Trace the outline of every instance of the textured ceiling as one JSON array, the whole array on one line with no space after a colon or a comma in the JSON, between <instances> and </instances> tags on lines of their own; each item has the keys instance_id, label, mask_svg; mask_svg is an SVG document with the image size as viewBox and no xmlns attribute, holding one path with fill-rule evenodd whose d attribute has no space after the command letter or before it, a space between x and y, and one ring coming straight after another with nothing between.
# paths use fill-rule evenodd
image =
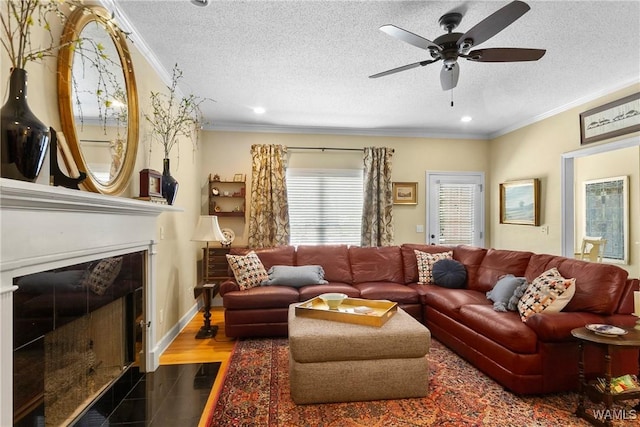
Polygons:
<instances>
[{"instance_id":1,"label":"textured ceiling","mask_svg":"<svg viewBox=\"0 0 640 427\"><path fill-rule=\"evenodd\" d=\"M478 63L461 60L459 84L452 92L443 92L439 82L440 62L372 80L368 75L431 58L427 52L379 32L380 25L393 24L432 40L445 32L438 25L439 16L451 11L463 12L464 17L456 32L464 32L509 2L503 1L212 1L205 7L198 7L185 0L162 1L114 0L123 26L134 32L134 41L142 50L149 49L169 77L174 63L183 71L181 91L217 100L203 104L203 111L211 129L230 129L406 135L491 137L640 80L640 1L528 1L531 11L479 47L520 47L548 49L546 55L537 62L511 63ZM260 105L267 113L257 116L251 109ZM468 124L459 121L465 114L474 117Z\"/></svg>"}]
</instances>

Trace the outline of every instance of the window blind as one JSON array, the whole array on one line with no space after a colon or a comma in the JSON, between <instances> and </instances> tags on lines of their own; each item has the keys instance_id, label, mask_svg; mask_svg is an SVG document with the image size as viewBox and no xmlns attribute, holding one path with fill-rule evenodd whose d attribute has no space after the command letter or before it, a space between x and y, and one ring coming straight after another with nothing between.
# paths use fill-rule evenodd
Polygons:
<instances>
[{"instance_id":1,"label":"window blind","mask_svg":"<svg viewBox=\"0 0 640 427\"><path fill-rule=\"evenodd\" d=\"M474 207L475 192L477 191L477 185L473 184L457 183L441 183L439 190L439 211L438 211L440 227L439 243L448 245L467 244L473 244L474 240L474 220L475 216Z\"/></svg>"},{"instance_id":2,"label":"window blind","mask_svg":"<svg viewBox=\"0 0 640 427\"><path fill-rule=\"evenodd\" d=\"M326 244L341 244L360 245L363 196L363 170L343 169L301 169L289 168L287 172L287 190L289 206L290 240L292 245L307 244L317 245Z\"/></svg>"}]
</instances>

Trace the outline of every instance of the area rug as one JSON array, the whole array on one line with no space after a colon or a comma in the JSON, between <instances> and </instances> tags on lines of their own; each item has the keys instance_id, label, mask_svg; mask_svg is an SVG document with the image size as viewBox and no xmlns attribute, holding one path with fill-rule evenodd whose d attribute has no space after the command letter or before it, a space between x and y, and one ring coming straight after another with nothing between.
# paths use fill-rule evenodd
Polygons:
<instances>
[{"instance_id":1,"label":"area rug","mask_svg":"<svg viewBox=\"0 0 640 427\"><path fill-rule=\"evenodd\" d=\"M208 421L208 427L228 426L283 427L321 426L332 427L452 426L590 426L573 414L577 404L577 393L565 393L533 397L519 397L507 391L434 339L429 353L430 367L429 396L422 398L327 404L297 405L290 398L288 367L288 340L282 338L241 340L237 343L224 384ZM626 421L614 420L614 426L640 425L640 420L628 419L635 417L635 411L626 407L616 407L619 415L625 413Z\"/></svg>"}]
</instances>

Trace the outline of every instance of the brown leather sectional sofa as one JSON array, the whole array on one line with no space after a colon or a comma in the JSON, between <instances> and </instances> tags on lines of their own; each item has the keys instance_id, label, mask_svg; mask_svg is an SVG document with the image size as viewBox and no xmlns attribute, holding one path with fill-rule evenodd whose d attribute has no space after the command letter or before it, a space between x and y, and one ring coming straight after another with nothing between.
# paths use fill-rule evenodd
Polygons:
<instances>
[{"instance_id":1,"label":"brown leather sectional sofa","mask_svg":"<svg viewBox=\"0 0 640 427\"><path fill-rule=\"evenodd\" d=\"M489 249L461 245L453 247L413 244L398 246L379 247L315 246L289 246L255 250L267 270L273 265L322 265L328 283L297 288L285 286L262 286L241 291L233 280L222 283L220 291L225 309L226 336L234 337L287 336L287 310L290 304L307 300L325 292L342 292L351 297L391 300L428 327L433 336L508 389L519 394L537 394L577 389L578 346L570 331L590 323L602 323L631 327L637 319L630 314L633 310L633 291L639 288L639 279L629 279L626 271L614 265L592 263L558 256L520 251ZM562 312L534 314L525 324L516 312L497 312L485 295L505 273L530 280L554 266L565 278L576 278L576 293ZM454 289L418 284L418 270L414 249L432 253L453 250L453 258L463 264L467 271L467 281L465 289ZM626 350L615 355L613 360L614 374L638 372L638 351ZM605 357L598 347L586 346L586 375L601 374ZM233 248L231 254L244 254L248 249Z\"/></svg>"}]
</instances>

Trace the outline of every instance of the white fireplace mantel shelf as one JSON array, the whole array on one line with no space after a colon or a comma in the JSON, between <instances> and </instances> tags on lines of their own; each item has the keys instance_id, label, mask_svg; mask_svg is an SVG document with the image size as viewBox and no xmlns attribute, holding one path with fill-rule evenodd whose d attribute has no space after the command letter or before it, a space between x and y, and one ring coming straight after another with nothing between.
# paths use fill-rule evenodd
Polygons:
<instances>
[{"instance_id":1,"label":"white fireplace mantel shelf","mask_svg":"<svg viewBox=\"0 0 640 427\"><path fill-rule=\"evenodd\" d=\"M182 208L138 200L0 178L0 326L0 426L13 425L12 386L13 344L12 329L13 294L16 289L14 278L24 275L111 256L141 251L146 252L146 276L144 297L145 325L141 363L141 369L149 371L155 370L159 363L159 356L154 337L155 301L155 273L157 218L164 212L183 212Z\"/></svg>"}]
</instances>

